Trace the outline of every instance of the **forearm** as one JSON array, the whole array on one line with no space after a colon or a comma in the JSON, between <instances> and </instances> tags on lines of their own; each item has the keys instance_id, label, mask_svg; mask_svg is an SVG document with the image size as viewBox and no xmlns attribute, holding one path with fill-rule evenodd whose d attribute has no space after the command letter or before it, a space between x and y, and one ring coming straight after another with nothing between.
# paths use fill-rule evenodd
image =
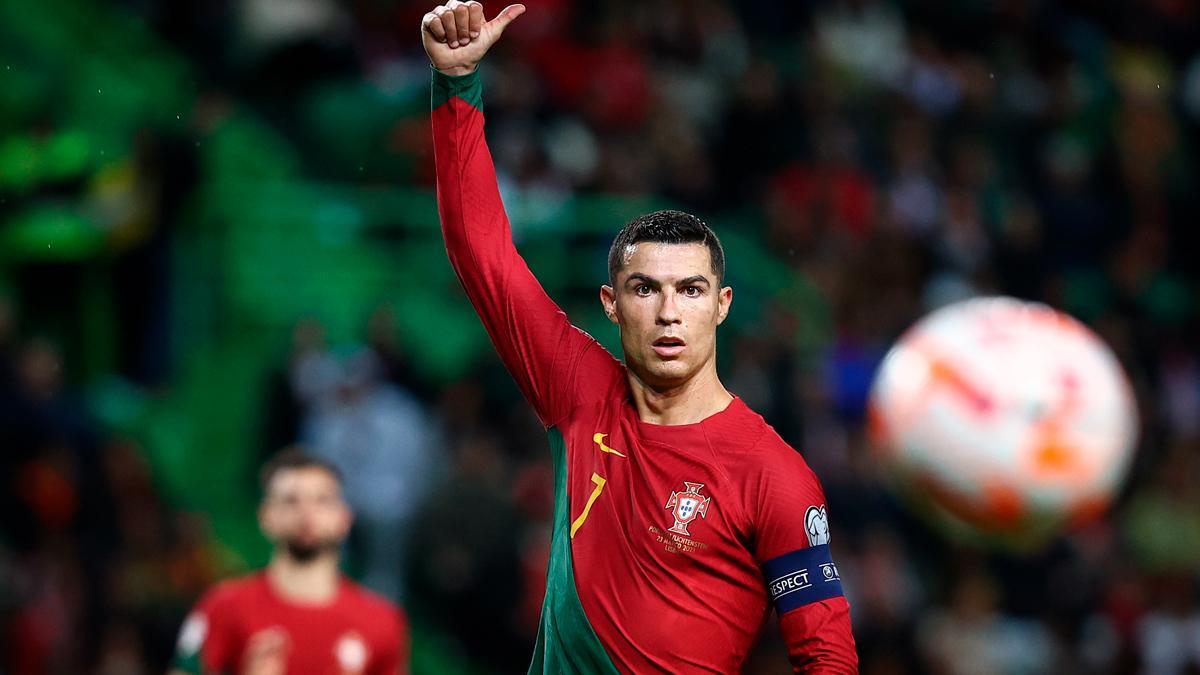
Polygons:
<instances>
[{"instance_id":1,"label":"forearm","mask_svg":"<svg viewBox=\"0 0 1200 675\"><path fill-rule=\"evenodd\" d=\"M484 119L482 111L482 88L477 70L460 77L448 76L434 69L432 88L432 117L437 185L437 200L448 256L467 293L481 312L493 308L488 306L489 296L501 291L509 268L520 262L512 242L509 224L500 196L493 162L484 137Z\"/></svg>"},{"instance_id":2,"label":"forearm","mask_svg":"<svg viewBox=\"0 0 1200 675\"><path fill-rule=\"evenodd\" d=\"M851 629L849 606L844 597L837 597L802 606L783 615L780 619L780 625L794 672L814 674L853 674L858 672L858 662L855 644Z\"/></svg>"},{"instance_id":3,"label":"forearm","mask_svg":"<svg viewBox=\"0 0 1200 675\"><path fill-rule=\"evenodd\" d=\"M508 220L502 204L492 159L484 138L484 118L482 112L482 89L477 71L459 78L433 71L433 126L437 184L437 198L448 258L500 356L544 422L549 426L569 403L562 395L582 351L593 341L570 325L565 315L547 295L515 248Z\"/></svg>"}]
</instances>

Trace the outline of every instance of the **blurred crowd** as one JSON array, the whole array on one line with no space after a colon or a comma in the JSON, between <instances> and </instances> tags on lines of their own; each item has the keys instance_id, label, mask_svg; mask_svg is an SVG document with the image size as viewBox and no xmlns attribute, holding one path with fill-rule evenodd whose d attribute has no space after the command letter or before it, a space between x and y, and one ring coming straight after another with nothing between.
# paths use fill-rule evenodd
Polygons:
<instances>
[{"instance_id":1,"label":"blurred crowd","mask_svg":"<svg viewBox=\"0 0 1200 675\"><path fill-rule=\"evenodd\" d=\"M824 482L830 505L833 545L850 600L864 674L1200 673L1200 230L1200 5L1186 0L1127 3L909 0L585 2L532 0L483 67L488 135L506 199L555 205L582 194L666 200L757 241L788 269L789 282L722 335L722 380L802 452ZM404 602L417 623L487 670L522 672L532 651L547 556L553 476L541 429L496 359L483 359L463 376L435 379L414 365L395 329L403 297L375 311L356 344L330 344L317 319L295 325L291 351L261 387L261 457L289 443L303 442L342 466L358 521L349 549L349 567L375 588ZM946 540L890 497L866 446L863 411L873 371L895 337L922 313L956 298L995 292L1044 301L1084 319L1114 347L1131 377L1141 409L1142 437L1130 478L1107 516L1034 553L993 552ZM137 443L90 421L53 342L23 330L14 304L0 300L0 430L6 486L0 543L0 672L143 673L162 664L185 607L223 568L203 518L174 507L162 497ZM366 86L386 95L428 78L415 27L433 2L254 0L184 3L125 0L112 4L140 16L199 69L204 86L251 106L294 147L308 175L331 181L401 181L432 188L427 113L418 109L390 122L365 146L381 156L341 161L328 142L363 130L335 116L317 128L304 101L336 82ZM769 621L746 673L788 672L783 648ZM561 303L588 311L595 287L590 281ZM730 256L731 282L753 275Z\"/></svg>"},{"instance_id":2,"label":"blurred crowd","mask_svg":"<svg viewBox=\"0 0 1200 675\"><path fill-rule=\"evenodd\" d=\"M87 672L108 675L146 672L147 664L165 664L172 651L180 616L201 591L227 570L212 543L205 518L172 508L155 481L139 443L105 428L88 409L81 392L65 385L72 379L61 349L51 337L27 333L10 295L0 291L0 462L5 484L0 496L0 672L16 675Z\"/></svg>"}]
</instances>

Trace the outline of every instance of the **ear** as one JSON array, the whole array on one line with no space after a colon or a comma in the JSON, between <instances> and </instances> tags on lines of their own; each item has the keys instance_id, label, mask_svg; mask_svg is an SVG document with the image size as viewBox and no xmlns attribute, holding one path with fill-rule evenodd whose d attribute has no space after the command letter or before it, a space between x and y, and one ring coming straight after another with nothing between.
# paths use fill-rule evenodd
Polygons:
<instances>
[{"instance_id":1,"label":"ear","mask_svg":"<svg viewBox=\"0 0 1200 675\"><path fill-rule=\"evenodd\" d=\"M600 289L600 299L605 313L609 320L614 324L618 324L616 312L616 301L615 290L610 285L603 285Z\"/></svg>"},{"instance_id":2,"label":"ear","mask_svg":"<svg viewBox=\"0 0 1200 675\"><path fill-rule=\"evenodd\" d=\"M733 297L732 287L725 286L720 289L718 296L718 319L717 324L720 325L727 317L732 303Z\"/></svg>"},{"instance_id":3,"label":"ear","mask_svg":"<svg viewBox=\"0 0 1200 675\"><path fill-rule=\"evenodd\" d=\"M265 497L260 504L257 511L257 519L260 530L268 539L272 538L269 529L268 507Z\"/></svg>"},{"instance_id":4,"label":"ear","mask_svg":"<svg viewBox=\"0 0 1200 675\"><path fill-rule=\"evenodd\" d=\"M352 528L355 518L353 511L347 503L343 501L341 506L342 510L343 528L344 526L343 535L344 537Z\"/></svg>"}]
</instances>

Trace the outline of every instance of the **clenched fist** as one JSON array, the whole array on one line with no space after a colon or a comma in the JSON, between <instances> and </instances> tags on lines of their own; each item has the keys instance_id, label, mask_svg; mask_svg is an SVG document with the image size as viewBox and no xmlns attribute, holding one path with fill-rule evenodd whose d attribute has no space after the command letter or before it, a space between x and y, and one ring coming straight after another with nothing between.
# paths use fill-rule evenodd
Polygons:
<instances>
[{"instance_id":1,"label":"clenched fist","mask_svg":"<svg viewBox=\"0 0 1200 675\"><path fill-rule=\"evenodd\" d=\"M490 21L485 21L483 5L475 0L465 2L452 0L444 5L440 5L422 18L422 42L433 67L448 75L465 75L474 71L478 63L511 22L525 11L524 5L518 4L509 5Z\"/></svg>"}]
</instances>

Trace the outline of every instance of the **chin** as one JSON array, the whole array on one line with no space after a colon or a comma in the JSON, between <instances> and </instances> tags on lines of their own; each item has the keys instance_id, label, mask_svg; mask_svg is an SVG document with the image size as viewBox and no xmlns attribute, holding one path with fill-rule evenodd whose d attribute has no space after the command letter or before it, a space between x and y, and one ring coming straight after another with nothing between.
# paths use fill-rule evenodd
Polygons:
<instances>
[{"instance_id":1,"label":"chin","mask_svg":"<svg viewBox=\"0 0 1200 675\"><path fill-rule=\"evenodd\" d=\"M694 374L694 370L689 368L687 364L677 361L653 363L648 370L647 384L669 388L684 383Z\"/></svg>"},{"instance_id":2,"label":"chin","mask_svg":"<svg viewBox=\"0 0 1200 675\"><path fill-rule=\"evenodd\" d=\"M291 557L298 562L305 563L310 562L325 554L337 551L340 546L340 542L330 539L306 539L285 540L284 545Z\"/></svg>"}]
</instances>

